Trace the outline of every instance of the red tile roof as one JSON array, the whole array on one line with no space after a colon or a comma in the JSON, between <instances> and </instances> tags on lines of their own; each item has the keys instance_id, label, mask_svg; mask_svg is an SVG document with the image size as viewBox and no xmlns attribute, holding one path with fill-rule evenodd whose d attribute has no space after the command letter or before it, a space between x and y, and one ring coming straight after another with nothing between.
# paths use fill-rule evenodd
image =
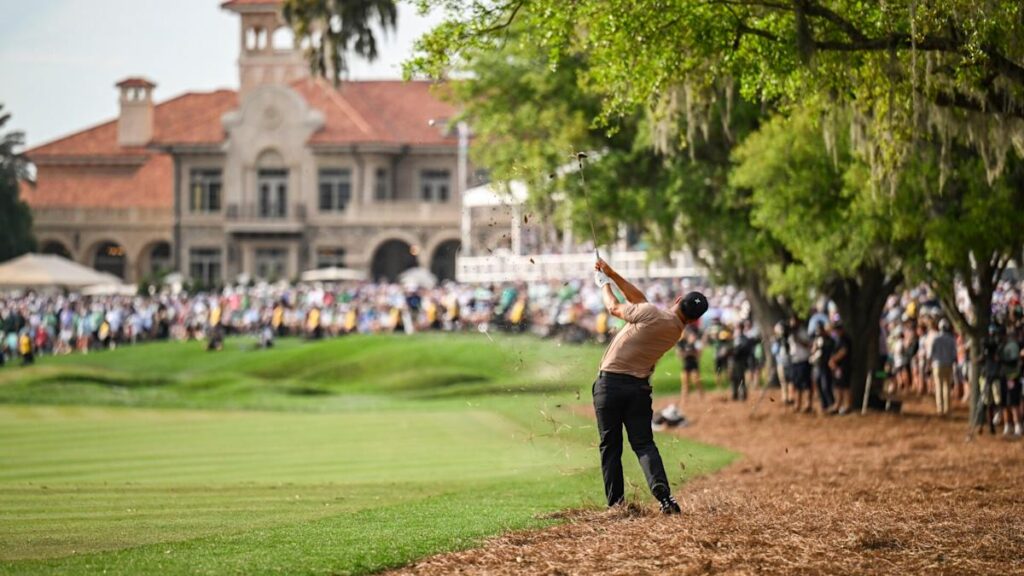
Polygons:
<instances>
[{"instance_id":1,"label":"red tile roof","mask_svg":"<svg viewBox=\"0 0 1024 576\"><path fill-rule=\"evenodd\" d=\"M456 145L455 135L445 135L441 125L430 126L430 120L444 121L453 117L456 111L431 92L437 88L433 83L421 81L361 81L345 82L337 89L322 79L308 79L295 82L292 86L312 107L325 113L325 126L310 138L311 144L344 144L369 143L424 145ZM189 93L154 106L154 135L150 145L216 144L224 141L225 134L220 120L224 114L238 107L237 93L228 89L207 93ZM28 156L35 160L54 160L58 157L95 157L145 155L151 152L144 147L121 147L117 141L117 119L28 150Z\"/></svg>"},{"instance_id":2,"label":"red tile roof","mask_svg":"<svg viewBox=\"0 0 1024 576\"><path fill-rule=\"evenodd\" d=\"M117 139L118 128L116 119L28 150L26 155L39 166L37 188L24 190L26 200L33 206L172 207L173 201L171 158L158 149L164 145L215 145L224 141L225 135L221 119L225 113L238 108L238 94L230 89L206 93L188 93L154 106L154 134L149 146L121 147ZM337 89L323 79L305 79L291 85L311 106L324 114L326 124L310 138L310 145L363 144L439 146L454 147L458 143L455 134L444 134L443 124L430 126L430 120L443 121L454 117L454 109L431 93L436 87L431 82L373 81L345 82Z\"/></svg>"},{"instance_id":3,"label":"red tile roof","mask_svg":"<svg viewBox=\"0 0 1024 576\"><path fill-rule=\"evenodd\" d=\"M434 83L420 81L360 81L344 82L336 90L331 83L322 79L305 79L293 83L292 87L314 108L324 112L325 126L311 137L310 143L316 145L369 143L455 146L457 142L455 135L445 135L442 125L430 126L430 120L450 119L455 113L453 107L437 98L431 91Z\"/></svg>"},{"instance_id":4,"label":"red tile roof","mask_svg":"<svg viewBox=\"0 0 1024 576\"><path fill-rule=\"evenodd\" d=\"M170 209L173 205L173 160L169 154L154 154L141 166L40 166L36 186L22 185L21 196L32 208L67 207L123 208L127 207L164 208Z\"/></svg>"},{"instance_id":5,"label":"red tile roof","mask_svg":"<svg viewBox=\"0 0 1024 576\"><path fill-rule=\"evenodd\" d=\"M220 121L221 115L237 107L237 94L229 89L206 93L189 93L155 106L154 111L154 131L153 144L210 144L224 141L224 131ZM118 128L116 119L28 150L27 154L31 160L51 160L57 157L96 157L143 155L151 154L145 147L121 147L118 142Z\"/></svg>"}]
</instances>

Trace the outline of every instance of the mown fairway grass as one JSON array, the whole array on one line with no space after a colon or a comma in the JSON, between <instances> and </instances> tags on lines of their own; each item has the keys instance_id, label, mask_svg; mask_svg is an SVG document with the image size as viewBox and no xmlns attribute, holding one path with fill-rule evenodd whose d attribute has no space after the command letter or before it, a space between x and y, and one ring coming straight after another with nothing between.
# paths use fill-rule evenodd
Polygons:
<instances>
[{"instance_id":1,"label":"mown fairway grass","mask_svg":"<svg viewBox=\"0 0 1024 576\"><path fill-rule=\"evenodd\" d=\"M0 573L363 573L405 563L429 553L472 546L482 538L508 530L539 527L555 521L544 515L566 508L601 505L595 426L570 408L590 401L590 384L602 349L594 346L562 346L529 338L495 337L494 343L481 334L355 337L312 343L285 339L272 351L255 351L250 340L230 340L225 351L207 354L199 343L151 344L91 355L47 359L31 369L0 369ZM715 469L733 458L727 451L661 436L660 444L673 481ZM671 356L660 365L656 388L675 393L679 373ZM637 500L648 498L635 460L627 458Z\"/></svg>"}]
</instances>

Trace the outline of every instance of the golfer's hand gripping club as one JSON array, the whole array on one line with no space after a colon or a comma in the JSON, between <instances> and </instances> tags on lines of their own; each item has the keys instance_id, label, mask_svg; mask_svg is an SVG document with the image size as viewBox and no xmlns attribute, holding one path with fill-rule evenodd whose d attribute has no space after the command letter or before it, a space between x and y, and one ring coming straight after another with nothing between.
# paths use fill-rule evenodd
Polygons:
<instances>
[{"instance_id":1,"label":"golfer's hand gripping club","mask_svg":"<svg viewBox=\"0 0 1024 576\"><path fill-rule=\"evenodd\" d=\"M610 270L610 266L599 257L595 263L595 271L594 275L595 283L599 289L603 289L605 285L612 284L612 279L606 274L606 270Z\"/></svg>"}]
</instances>

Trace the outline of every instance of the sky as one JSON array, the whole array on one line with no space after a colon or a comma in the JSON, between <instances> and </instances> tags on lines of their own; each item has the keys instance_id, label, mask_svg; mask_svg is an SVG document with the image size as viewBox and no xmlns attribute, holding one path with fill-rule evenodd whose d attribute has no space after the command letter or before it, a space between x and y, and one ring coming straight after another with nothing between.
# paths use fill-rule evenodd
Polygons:
<instances>
[{"instance_id":1,"label":"sky","mask_svg":"<svg viewBox=\"0 0 1024 576\"><path fill-rule=\"evenodd\" d=\"M12 117L3 131L24 130L28 146L35 146L112 119L118 114L117 93L114 84L127 76L143 76L157 83L155 97L158 103L189 91L203 91L238 87L239 20L235 14L219 8L223 0L0 0L0 103ZM388 79L401 77L401 63L411 55L413 41L441 20L438 15L419 16L413 6L400 4L397 31L379 40L379 59L373 63L354 58L350 61L351 79Z\"/></svg>"}]
</instances>

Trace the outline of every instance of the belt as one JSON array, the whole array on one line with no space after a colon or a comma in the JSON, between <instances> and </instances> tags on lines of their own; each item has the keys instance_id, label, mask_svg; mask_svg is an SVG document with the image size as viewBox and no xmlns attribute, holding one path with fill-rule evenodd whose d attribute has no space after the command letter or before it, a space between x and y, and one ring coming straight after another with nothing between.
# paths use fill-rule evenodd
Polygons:
<instances>
[{"instance_id":1,"label":"belt","mask_svg":"<svg viewBox=\"0 0 1024 576\"><path fill-rule=\"evenodd\" d=\"M649 384L649 377L645 378L640 378L633 375L628 374L605 371L601 370L599 373L599 377L604 378L631 380L641 382L645 384Z\"/></svg>"}]
</instances>

